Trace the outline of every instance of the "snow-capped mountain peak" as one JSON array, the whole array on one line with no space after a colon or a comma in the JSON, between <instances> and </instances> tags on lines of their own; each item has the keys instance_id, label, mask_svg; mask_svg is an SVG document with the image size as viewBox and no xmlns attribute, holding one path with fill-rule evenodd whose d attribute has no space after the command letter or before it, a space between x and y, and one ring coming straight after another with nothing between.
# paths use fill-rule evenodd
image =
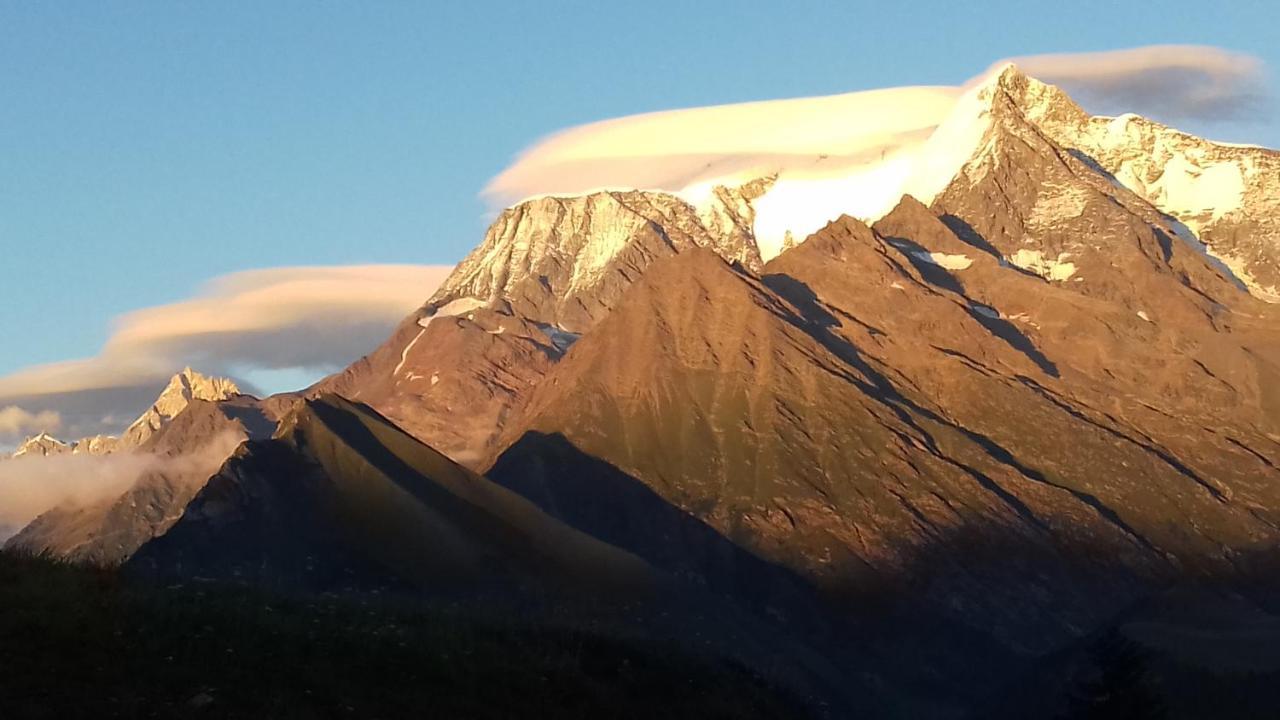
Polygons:
<instances>
[{"instance_id":1,"label":"snow-capped mountain peak","mask_svg":"<svg viewBox=\"0 0 1280 720\"><path fill-rule=\"evenodd\" d=\"M887 214L907 194L929 205L960 174L982 166L983 155L994 148L992 127L1028 127L1097 171L1104 180L1131 192L1174 220L1185 240L1203 245L1261 300L1280 300L1280 156L1273 150L1206 141L1133 114L1114 118L1093 117L1058 87L1028 76L1015 64L1005 62L962 88L899 88L812 99L689 110L600 123L573 131L531 152L536 161L522 160L494 183L513 182L535 171L551 174L574 156L575 142L586 152L615 152L622 141L653 145L654 158L636 177L635 190L594 191L583 195L535 196L502 213L478 255L473 253L433 301L511 297L513 284L543 275L532 270L552 254L572 279L553 292L582 294L613 273L613 264L634 228L650 222L748 266L771 259L843 214L871 223ZM612 208L571 232L551 232L556 222L530 222L562 213L549 205L597 208L625 197L643 197L645 205L669 210L624 223ZM781 151L759 152L739 137L707 137L705 122L730 123L755 117ZM704 143L708 162L696 169L683 164L693 141ZM604 186L618 187L630 164L611 160L614 174ZM687 140L659 140L659 136L689 132ZM701 224L707 233L686 231L690 224Z\"/></svg>"}]
</instances>

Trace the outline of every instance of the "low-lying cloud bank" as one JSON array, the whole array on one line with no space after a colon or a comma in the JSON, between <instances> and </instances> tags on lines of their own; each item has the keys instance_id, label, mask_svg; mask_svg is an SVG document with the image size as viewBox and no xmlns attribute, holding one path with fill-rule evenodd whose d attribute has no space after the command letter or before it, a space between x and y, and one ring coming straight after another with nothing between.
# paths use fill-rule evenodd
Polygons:
<instances>
[{"instance_id":1,"label":"low-lying cloud bank","mask_svg":"<svg viewBox=\"0 0 1280 720\"><path fill-rule=\"evenodd\" d=\"M212 438L197 452L176 457L129 451L100 456L64 454L45 457L34 456L0 460L0 544L17 533L38 516L54 508L76 508L114 501L148 473L162 473L171 477L179 475L212 475L242 441L236 433L226 432Z\"/></svg>"},{"instance_id":2,"label":"low-lying cloud bank","mask_svg":"<svg viewBox=\"0 0 1280 720\"><path fill-rule=\"evenodd\" d=\"M11 444L22 434L61 429L68 438L115 431L145 409L173 373L188 365L210 374L234 375L251 369L274 370L297 369L318 376L355 360L381 343L398 321L426 300L451 270L451 266L373 265L341 267L295 267L241 272L214 279L187 300L128 313L116 320L113 334L95 357L31 367L0 378L0 445Z\"/></svg>"}]
</instances>

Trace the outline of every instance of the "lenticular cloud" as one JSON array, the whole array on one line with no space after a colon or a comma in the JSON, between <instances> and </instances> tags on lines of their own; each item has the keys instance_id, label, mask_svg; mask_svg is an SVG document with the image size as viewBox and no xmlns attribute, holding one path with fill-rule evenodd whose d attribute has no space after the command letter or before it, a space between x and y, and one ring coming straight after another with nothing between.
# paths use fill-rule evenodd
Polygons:
<instances>
[{"instance_id":1,"label":"lenticular cloud","mask_svg":"<svg viewBox=\"0 0 1280 720\"><path fill-rule=\"evenodd\" d=\"M843 212L871 220L888 211L905 191L927 201L930 193L941 190L939 176L957 168L947 145L970 140L975 120L966 106L968 91L1005 64L1005 60L962 86L903 87L822 97L756 102L651 113L586 124L552 135L526 150L484 189L492 205L503 206L540 195L567 195L607 189L642 189L672 192L699 206L717 184L735 185L772 174L778 178L772 190L757 203L756 233L765 257L777 251L789 231L797 240ZM1014 59L1027 74L1063 87L1096 113L1134 112L1173 122L1184 117L1234 119L1260 95L1260 63L1254 58L1209 46L1157 46L1116 51L1032 56Z\"/></svg>"}]
</instances>

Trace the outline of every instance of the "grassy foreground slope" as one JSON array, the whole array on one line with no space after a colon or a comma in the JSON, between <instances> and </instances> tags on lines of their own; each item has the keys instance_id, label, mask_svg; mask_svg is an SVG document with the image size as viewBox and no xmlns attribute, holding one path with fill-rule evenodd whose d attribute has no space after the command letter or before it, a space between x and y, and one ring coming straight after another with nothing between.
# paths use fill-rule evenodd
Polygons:
<instances>
[{"instance_id":1,"label":"grassy foreground slope","mask_svg":"<svg viewBox=\"0 0 1280 720\"><path fill-rule=\"evenodd\" d=\"M410 607L368 596L283 599L225 586L192 584L167 588L134 583L109 570L91 569L0 553L0 718L149 717L395 718L404 717L459 718L555 717L560 718L781 718L806 716L797 705L763 681L730 664L692 657L677 649L559 622L524 623L449 607Z\"/></svg>"}]
</instances>

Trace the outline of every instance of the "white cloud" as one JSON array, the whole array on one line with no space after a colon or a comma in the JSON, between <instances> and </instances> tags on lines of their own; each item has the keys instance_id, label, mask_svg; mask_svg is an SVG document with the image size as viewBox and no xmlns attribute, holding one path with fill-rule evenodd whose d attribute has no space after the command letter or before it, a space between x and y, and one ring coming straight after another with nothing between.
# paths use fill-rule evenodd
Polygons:
<instances>
[{"instance_id":1,"label":"white cloud","mask_svg":"<svg viewBox=\"0 0 1280 720\"><path fill-rule=\"evenodd\" d=\"M133 418L148 406L169 376L188 364L206 373L223 374L301 369L315 377L353 361L382 342L397 322L427 299L452 268L447 266L373 265L368 266L279 268L236 273L211 280L190 299L128 313L115 321L113 332L98 356L31 367L0 378L0 405L17 405L35 412L59 413L69 437L119 429L105 425L105 418Z\"/></svg>"},{"instance_id":2,"label":"white cloud","mask_svg":"<svg viewBox=\"0 0 1280 720\"><path fill-rule=\"evenodd\" d=\"M487 185L485 195L503 205L537 194L575 193L597 188L643 188L675 191L732 175L748 174L762 168L815 164L820 155L826 165L874 160L902 146L922 141L948 114L962 91L957 87L904 87L820 97L757 102L658 112L593 123L565 130L535 144Z\"/></svg>"},{"instance_id":3,"label":"white cloud","mask_svg":"<svg viewBox=\"0 0 1280 720\"><path fill-rule=\"evenodd\" d=\"M33 434L41 432L55 432L61 428L62 420L58 412L44 410L34 413L15 405L0 408L0 437Z\"/></svg>"},{"instance_id":4,"label":"white cloud","mask_svg":"<svg viewBox=\"0 0 1280 720\"><path fill-rule=\"evenodd\" d=\"M535 195L579 193L602 188L641 188L681 192L715 181L783 168L809 173L825 173L894 156L900 150L920 144L950 113L963 94L964 86L892 88L821 97L777 100L648 113L587 124L562 131L535 143L490 182L483 193L496 205L507 205ZM1250 56L1204 46L1153 46L1117 51L1027 56L1012 59L1029 75L1063 86L1094 113L1136 112L1169 122L1183 117L1233 119L1252 106L1263 91L1261 62ZM990 68L965 85L989 75Z\"/></svg>"}]
</instances>

